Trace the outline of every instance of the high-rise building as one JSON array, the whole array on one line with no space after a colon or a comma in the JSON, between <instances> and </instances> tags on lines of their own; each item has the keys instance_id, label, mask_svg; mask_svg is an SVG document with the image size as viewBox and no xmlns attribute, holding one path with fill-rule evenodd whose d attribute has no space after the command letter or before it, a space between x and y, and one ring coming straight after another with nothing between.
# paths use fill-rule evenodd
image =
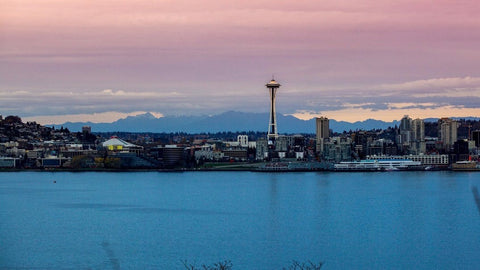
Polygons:
<instances>
[{"instance_id":1,"label":"high-rise building","mask_svg":"<svg viewBox=\"0 0 480 270\"><path fill-rule=\"evenodd\" d=\"M425 133L425 125L422 119L418 119L413 120L407 115L405 115L400 122L398 134L396 140L399 150L405 154L418 154L426 152Z\"/></svg>"},{"instance_id":2,"label":"high-rise building","mask_svg":"<svg viewBox=\"0 0 480 270\"><path fill-rule=\"evenodd\" d=\"M397 144L401 145L406 148L410 145L411 137L411 131L412 119L407 115L406 115L401 119L400 124L399 131L399 135L397 139Z\"/></svg>"},{"instance_id":3,"label":"high-rise building","mask_svg":"<svg viewBox=\"0 0 480 270\"><path fill-rule=\"evenodd\" d=\"M425 127L424 120L420 119L417 118L417 119L411 121L411 154L417 154L425 153L426 151L425 134Z\"/></svg>"},{"instance_id":4,"label":"high-rise building","mask_svg":"<svg viewBox=\"0 0 480 270\"><path fill-rule=\"evenodd\" d=\"M457 131L459 126L458 122L449 118L441 118L439 121L439 138L442 143L445 150L446 152L450 151L453 146L453 145L457 140Z\"/></svg>"},{"instance_id":5,"label":"high-rise building","mask_svg":"<svg viewBox=\"0 0 480 270\"><path fill-rule=\"evenodd\" d=\"M329 119L325 117L317 117L316 120L316 146L317 152L322 153L323 153L323 145L324 139L330 138L329 137L330 132L329 129Z\"/></svg>"},{"instance_id":6,"label":"high-rise building","mask_svg":"<svg viewBox=\"0 0 480 270\"><path fill-rule=\"evenodd\" d=\"M400 124L400 130L409 130L411 129L411 125L412 119L407 115L403 115L405 116L401 119Z\"/></svg>"},{"instance_id":7,"label":"high-rise building","mask_svg":"<svg viewBox=\"0 0 480 270\"><path fill-rule=\"evenodd\" d=\"M276 93L278 89L281 85L272 78L272 79L269 83L265 84L269 91L270 97L270 113L269 124L268 133L267 138L268 136L268 141L273 143L278 136L277 123L276 116L275 103Z\"/></svg>"}]
</instances>

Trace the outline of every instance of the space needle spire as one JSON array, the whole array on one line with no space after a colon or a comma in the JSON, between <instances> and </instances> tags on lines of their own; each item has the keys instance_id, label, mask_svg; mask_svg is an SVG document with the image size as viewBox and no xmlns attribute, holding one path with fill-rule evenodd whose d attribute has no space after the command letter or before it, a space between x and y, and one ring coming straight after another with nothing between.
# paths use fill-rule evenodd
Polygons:
<instances>
[{"instance_id":1,"label":"space needle spire","mask_svg":"<svg viewBox=\"0 0 480 270\"><path fill-rule=\"evenodd\" d=\"M270 113L269 124L268 133L267 138L268 136L268 141L275 141L275 140L278 136L277 123L275 105L275 101L276 93L278 89L281 85L277 82L275 80L273 76L272 75L272 79L268 84L267 82L266 86L269 91L270 97Z\"/></svg>"}]
</instances>

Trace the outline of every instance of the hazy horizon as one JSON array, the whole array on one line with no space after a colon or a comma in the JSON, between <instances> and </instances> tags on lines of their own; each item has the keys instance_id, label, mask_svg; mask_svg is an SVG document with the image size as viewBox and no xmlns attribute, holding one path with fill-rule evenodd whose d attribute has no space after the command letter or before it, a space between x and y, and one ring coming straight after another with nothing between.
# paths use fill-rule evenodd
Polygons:
<instances>
[{"instance_id":1,"label":"hazy horizon","mask_svg":"<svg viewBox=\"0 0 480 270\"><path fill-rule=\"evenodd\" d=\"M478 3L474 1L372 1L283 1L263 0L252 2L229 2L214 0L196 2L181 0L102 1L98 2L47 0L28 2L17 0L5 0L0 3L0 115L18 115L25 119L73 119L112 121L140 112L152 112L158 115L213 115L227 111L268 112L268 93L264 86L273 74L281 84L277 98L277 111L304 119L321 115L332 119L351 122L372 119L387 121L398 120L405 114L415 118L480 116L480 31L480 22L477 18Z\"/></svg>"}]
</instances>

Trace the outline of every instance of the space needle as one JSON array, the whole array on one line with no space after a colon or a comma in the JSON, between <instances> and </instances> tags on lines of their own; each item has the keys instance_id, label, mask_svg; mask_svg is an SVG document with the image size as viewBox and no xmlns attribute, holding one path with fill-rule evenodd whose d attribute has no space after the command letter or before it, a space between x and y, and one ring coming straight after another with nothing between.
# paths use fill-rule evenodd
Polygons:
<instances>
[{"instance_id":1,"label":"space needle","mask_svg":"<svg viewBox=\"0 0 480 270\"><path fill-rule=\"evenodd\" d=\"M269 143L273 143L278 136L277 123L276 117L275 102L276 92L281 85L272 78L272 79L269 83L265 84L269 91L271 104L270 108L270 112L269 125L267 138L268 138Z\"/></svg>"}]
</instances>

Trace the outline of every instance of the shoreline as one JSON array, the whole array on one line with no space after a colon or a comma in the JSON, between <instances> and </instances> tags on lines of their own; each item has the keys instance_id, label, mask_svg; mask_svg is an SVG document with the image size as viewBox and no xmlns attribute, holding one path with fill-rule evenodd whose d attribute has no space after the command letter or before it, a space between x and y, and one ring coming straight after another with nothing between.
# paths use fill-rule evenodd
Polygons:
<instances>
[{"instance_id":1,"label":"shoreline","mask_svg":"<svg viewBox=\"0 0 480 270\"><path fill-rule=\"evenodd\" d=\"M167 173L176 172L174 173L183 172L237 172L241 171L248 172L271 173L283 173L306 172L323 172L340 173L345 172L349 173L370 172L405 172L416 171L433 172L440 171L463 172L480 172L480 169L460 170L454 170L450 168L444 168L433 170L416 169L408 170L345 170L323 169L303 169L273 170L269 170L254 168L184 168L162 169L157 168L147 169L83 169L61 168L50 168L46 169L36 168L29 169L21 168L1 168L0 173L4 172L8 173L21 172L70 172L74 173L89 172L112 172L119 173L142 172L152 172Z\"/></svg>"}]
</instances>

